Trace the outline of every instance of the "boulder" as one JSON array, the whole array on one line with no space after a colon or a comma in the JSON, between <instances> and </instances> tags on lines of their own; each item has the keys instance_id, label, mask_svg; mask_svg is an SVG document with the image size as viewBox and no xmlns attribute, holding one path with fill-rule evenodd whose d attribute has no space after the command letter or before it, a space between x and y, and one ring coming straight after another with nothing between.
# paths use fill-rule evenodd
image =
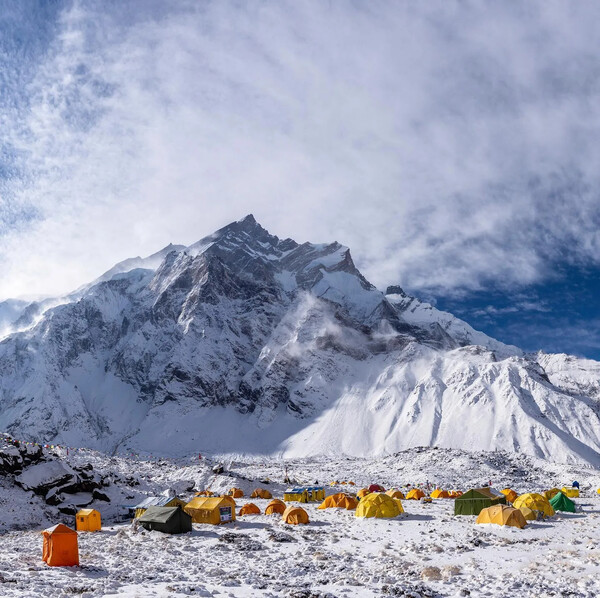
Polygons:
<instances>
[{"instance_id":1,"label":"boulder","mask_svg":"<svg viewBox=\"0 0 600 598\"><path fill-rule=\"evenodd\" d=\"M36 494L45 496L51 488L62 486L76 481L76 477L73 471L65 465L59 461L49 461L36 464L29 467L15 478L15 483L24 489L33 491Z\"/></svg>"}]
</instances>

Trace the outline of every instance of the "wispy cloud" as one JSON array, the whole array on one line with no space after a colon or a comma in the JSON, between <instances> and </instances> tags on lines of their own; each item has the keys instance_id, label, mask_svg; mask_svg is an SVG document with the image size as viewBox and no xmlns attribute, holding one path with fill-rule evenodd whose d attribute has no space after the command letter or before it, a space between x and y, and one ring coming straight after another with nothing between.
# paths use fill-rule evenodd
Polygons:
<instances>
[{"instance_id":1,"label":"wispy cloud","mask_svg":"<svg viewBox=\"0 0 600 598\"><path fill-rule=\"evenodd\" d=\"M536 2L520 3L277 2L76 2L40 20L37 29L52 21L45 43L31 56L11 50L6 72L16 73L27 64L28 79L9 82L5 163L19 168L3 178L0 211L1 296L60 292L76 287L124 257L150 253L171 241L190 243L223 224L251 212L274 233L294 238L347 243L370 279L380 285L395 282L427 292L484 288L490 281L510 288L552 276L555 262L583 264L600 262L599 139L600 119L600 43L595 30L600 14L598 3Z\"/></svg>"}]
</instances>

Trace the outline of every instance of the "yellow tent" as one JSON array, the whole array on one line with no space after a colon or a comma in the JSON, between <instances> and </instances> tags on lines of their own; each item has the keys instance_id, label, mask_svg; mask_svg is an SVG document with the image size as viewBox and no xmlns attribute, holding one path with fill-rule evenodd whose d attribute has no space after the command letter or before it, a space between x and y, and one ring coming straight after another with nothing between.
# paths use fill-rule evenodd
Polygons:
<instances>
[{"instance_id":1,"label":"yellow tent","mask_svg":"<svg viewBox=\"0 0 600 598\"><path fill-rule=\"evenodd\" d=\"M356 517L361 517L392 518L398 516L401 512L398 499L394 499L384 493L371 493L363 498L359 503L356 512Z\"/></svg>"},{"instance_id":2,"label":"yellow tent","mask_svg":"<svg viewBox=\"0 0 600 598\"><path fill-rule=\"evenodd\" d=\"M414 488L410 490L406 496L407 501L408 500L419 500L424 497L425 497L425 495L423 491L417 488Z\"/></svg>"},{"instance_id":3,"label":"yellow tent","mask_svg":"<svg viewBox=\"0 0 600 598\"><path fill-rule=\"evenodd\" d=\"M271 492L265 489L261 488L256 488L252 493L250 497L253 498L270 499L273 497L272 496Z\"/></svg>"},{"instance_id":4,"label":"yellow tent","mask_svg":"<svg viewBox=\"0 0 600 598\"><path fill-rule=\"evenodd\" d=\"M265 515L278 514L283 514L286 508L285 503L279 499L273 499L267 506L265 509Z\"/></svg>"},{"instance_id":5,"label":"yellow tent","mask_svg":"<svg viewBox=\"0 0 600 598\"><path fill-rule=\"evenodd\" d=\"M390 489L386 491L386 494L392 498L397 499L405 499L404 495L400 490L396 489Z\"/></svg>"},{"instance_id":6,"label":"yellow tent","mask_svg":"<svg viewBox=\"0 0 600 598\"><path fill-rule=\"evenodd\" d=\"M561 491L557 488L553 488L551 489L543 492L543 495L548 501Z\"/></svg>"},{"instance_id":7,"label":"yellow tent","mask_svg":"<svg viewBox=\"0 0 600 598\"><path fill-rule=\"evenodd\" d=\"M482 509L476 520L476 524L495 524L503 526L510 526L517 527L521 529L525 527L527 523L523 515L520 510L506 505L499 504Z\"/></svg>"},{"instance_id":8,"label":"yellow tent","mask_svg":"<svg viewBox=\"0 0 600 598\"><path fill-rule=\"evenodd\" d=\"M450 498L450 494L447 491L439 489L435 489L431 494L431 498L436 499L441 499Z\"/></svg>"},{"instance_id":9,"label":"yellow tent","mask_svg":"<svg viewBox=\"0 0 600 598\"><path fill-rule=\"evenodd\" d=\"M212 491L208 490L204 490L202 491L198 492L194 495L196 496L201 497L210 497L214 496L214 493Z\"/></svg>"},{"instance_id":10,"label":"yellow tent","mask_svg":"<svg viewBox=\"0 0 600 598\"><path fill-rule=\"evenodd\" d=\"M540 511L546 516L552 516L555 514L554 510L546 498L539 494L535 493L527 493L519 496L513 503L513 507L519 509L524 505L534 511Z\"/></svg>"},{"instance_id":11,"label":"yellow tent","mask_svg":"<svg viewBox=\"0 0 600 598\"><path fill-rule=\"evenodd\" d=\"M253 503L248 503L244 505L243 505L238 514L239 516L250 515L260 514L261 512L259 508Z\"/></svg>"},{"instance_id":12,"label":"yellow tent","mask_svg":"<svg viewBox=\"0 0 600 598\"><path fill-rule=\"evenodd\" d=\"M365 497L370 494L370 492L367 487L362 489L357 492L357 497L362 500Z\"/></svg>"},{"instance_id":13,"label":"yellow tent","mask_svg":"<svg viewBox=\"0 0 600 598\"><path fill-rule=\"evenodd\" d=\"M355 498L344 493L339 493L332 495L328 496L318 508L318 509L337 508L343 508L349 510L353 510L357 508L358 502Z\"/></svg>"},{"instance_id":14,"label":"yellow tent","mask_svg":"<svg viewBox=\"0 0 600 598\"><path fill-rule=\"evenodd\" d=\"M231 497L226 496L222 497L195 497L184 507L184 511L188 513L192 518L192 523L204 523L217 525L235 520L235 502Z\"/></svg>"},{"instance_id":15,"label":"yellow tent","mask_svg":"<svg viewBox=\"0 0 600 598\"><path fill-rule=\"evenodd\" d=\"M80 509L76 515L76 527L77 531L97 531L101 529L101 515L96 509Z\"/></svg>"},{"instance_id":16,"label":"yellow tent","mask_svg":"<svg viewBox=\"0 0 600 598\"><path fill-rule=\"evenodd\" d=\"M518 498L518 494L513 490L509 488L504 488L506 489L501 490L501 493L506 496L506 500L511 503L512 503Z\"/></svg>"},{"instance_id":17,"label":"yellow tent","mask_svg":"<svg viewBox=\"0 0 600 598\"><path fill-rule=\"evenodd\" d=\"M294 525L301 524L309 524L309 517L306 511L302 507L294 506L288 506L282 515L282 520L286 523Z\"/></svg>"},{"instance_id":18,"label":"yellow tent","mask_svg":"<svg viewBox=\"0 0 600 598\"><path fill-rule=\"evenodd\" d=\"M524 518L528 521L533 521L537 520L537 516L536 512L531 509L530 508L525 506L521 506L519 509L521 512Z\"/></svg>"},{"instance_id":19,"label":"yellow tent","mask_svg":"<svg viewBox=\"0 0 600 598\"><path fill-rule=\"evenodd\" d=\"M579 496L579 489L575 487L564 487L563 486L562 491L568 498L578 498Z\"/></svg>"},{"instance_id":20,"label":"yellow tent","mask_svg":"<svg viewBox=\"0 0 600 598\"><path fill-rule=\"evenodd\" d=\"M335 486L340 484L340 482L338 481L332 481L331 483L330 481L330 486Z\"/></svg>"},{"instance_id":21,"label":"yellow tent","mask_svg":"<svg viewBox=\"0 0 600 598\"><path fill-rule=\"evenodd\" d=\"M234 487L233 489L232 487L228 493L228 495L233 497L234 499L236 498L240 498L244 496L244 493L242 489Z\"/></svg>"},{"instance_id":22,"label":"yellow tent","mask_svg":"<svg viewBox=\"0 0 600 598\"><path fill-rule=\"evenodd\" d=\"M393 498L393 499L396 503L398 507L400 514L405 512L402 505L401 499L397 498Z\"/></svg>"}]
</instances>

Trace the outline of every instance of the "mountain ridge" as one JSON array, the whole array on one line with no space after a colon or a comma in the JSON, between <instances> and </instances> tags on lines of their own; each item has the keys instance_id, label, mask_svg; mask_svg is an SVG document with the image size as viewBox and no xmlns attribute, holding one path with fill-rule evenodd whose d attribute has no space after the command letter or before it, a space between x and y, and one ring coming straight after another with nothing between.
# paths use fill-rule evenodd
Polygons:
<instances>
[{"instance_id":1,"label":"mountain ridge","mask_svg":"<svg viewBox=\"0 0 600 598\"><path fill-rule=\"evenodd\" d=\"M502 448L552 459L600 464L597 364L528 354L489 337L456 318L408 295L398 286L381 293L356 268L349 249L339 243L303 244L271 235L250 215L187 247L172 244L149 257L125 260L54 307L31 309L36 314L0 342L0 427L17 436L114 451L125 447L133 450L178 455L199 451L276 454L294 456L338 452L354 455L378 455L423 445L490 450Z\"/></svg>"}]
</instances>

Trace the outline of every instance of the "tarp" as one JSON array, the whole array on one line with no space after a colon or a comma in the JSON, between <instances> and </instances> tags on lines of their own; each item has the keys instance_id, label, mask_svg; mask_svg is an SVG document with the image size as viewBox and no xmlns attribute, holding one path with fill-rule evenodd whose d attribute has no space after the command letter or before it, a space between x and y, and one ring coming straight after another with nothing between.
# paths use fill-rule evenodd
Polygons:
<instances>
[{"instance_id":1,"label":"tarp","mask_svg":"<svg viewBox=\"0 0 600 598\"><path fill-rule=\"evenodd\" d=\"M137 505L135 507L135 517L137 518L141 516L149 506L172 507L180 506L184 507L186 502L176 497L158 496L149 497Z\"/></svg>"},{"instance_id":2,"label":"tarp","mask_svg":"<svg viewBox=\"0 0 600 598\"><path fill-rule=\"evenodd\" d=\"M563 493L559 492L549 501L551 506L555 511L559 511L575 513L576 512L575 503Z\"/></svg>"},{"instance_id":3,"label":"tarp","mask_svg":"<svg viewBox=\"0 0 600 598\"><path fill-rule=\"evenodd\" d=\"M377 518L392 518L398 516L401 512L398 499L394 499L384 493L371 493L362 499L359 503L355 513L356 517Z\"/></svg>"},{"instance_id":4,"label":"tarp","mask_svg":"<svg viewBox=\"0 0 600 598\"><path fill-rule=\"evenodd\" d=\"M41 532L43 536L43 560L50 566L79 566L79 560L77 532L62 524L58 524Z\"/></svg>"},{"instance_id":5,"label":"tarp","mask_svg":"<svg viewBox=\"0 0 600 598\"><path fill-rule=\"evenodd\" d=\"M192 517L179 506L173 507L158 507L150 506L146 511L138 520L138 523L147 530L158 531L164 533L173 534L186 533L192 531Z\"/></svg>"},{"instance_id":6,"label":"tarp","mask_svg":"<svg viewBox=\"0 0 600 598\"><path fill-rule=\"evenodd\" d=\"M495 524L503 526L508 526L517 527L522 529L528 524L520 510L512 507L500 504L482 509L476 521L477 524Z\"/></svg>"},{"instance_id":7,"label":"tarp","mask_svg":"<svg viewBox=\"0 0 600 598\"><path fill-rule=\"evenodd\" d=\"M506 497L503 495L498 496L490 492L489 488L478 488L476 489L471 489L455 499L454 510L454 515L479 515L482 509L492 506L500 504L506 505Z\"/></svg>"},{"instance_id":8,"label":"tarp","mask_svg":"<svg viewBox=\"0 0 600 598\"><path fill-rule=\"evenodd\" d=\"M80 509L76 515L76 527L77 531L99 531L101 528L101 515L96 509Z\"/></svg>"}]
</instances>

